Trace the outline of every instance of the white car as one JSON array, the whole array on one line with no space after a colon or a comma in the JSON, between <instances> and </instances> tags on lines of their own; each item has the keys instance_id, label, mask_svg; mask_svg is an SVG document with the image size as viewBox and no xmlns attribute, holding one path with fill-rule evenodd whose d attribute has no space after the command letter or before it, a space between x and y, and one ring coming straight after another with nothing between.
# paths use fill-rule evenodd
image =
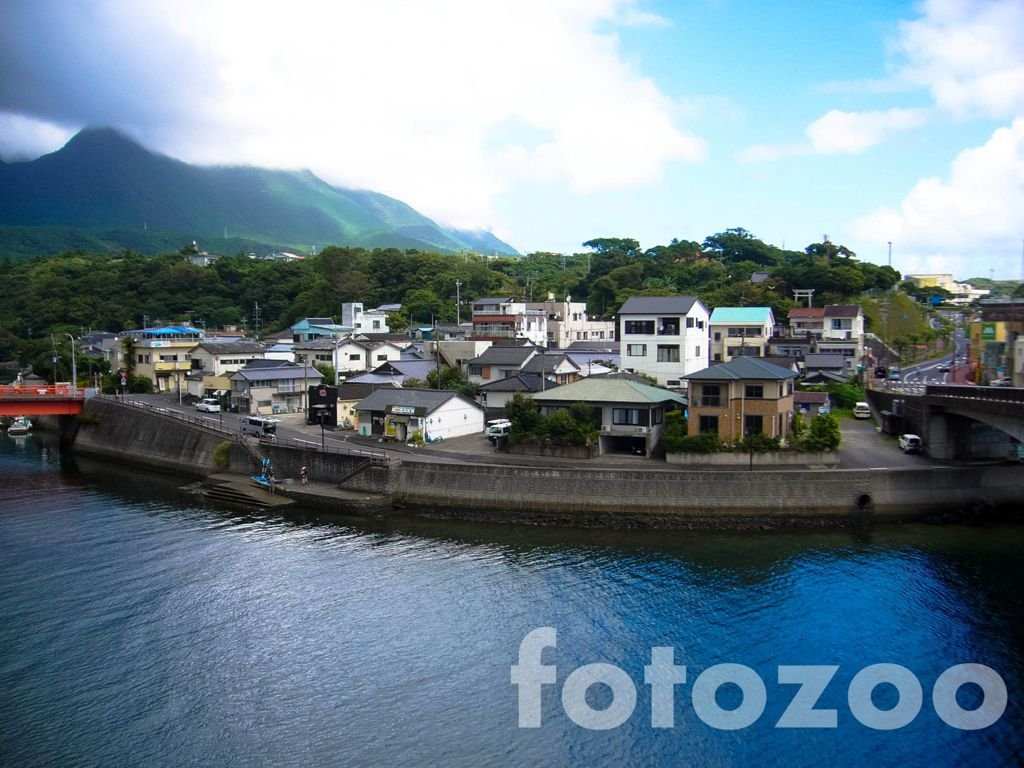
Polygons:
<instances>
[{"instance_id":1,"label":"white car","mask_svg":"<svg viewBox=\"0 0 1024 768\"><path fill-rule=\"evenodd\" d=\"M204 398L195 405L195 409L198 411L210 413L219 413L221 410L220 401L213 398Z\"/></svg>"},{"instance_id":2,"label":"white car","mask_svg":"<svg viewBox=\"0 0 1024 768\"><path fill-rule=\"evenodd\" d=\"M901 450L905 453L921 453L922 449L922 442L920 437L914 434L901 434L898 439L898 443Z\"/></svg>"}]
</instances>

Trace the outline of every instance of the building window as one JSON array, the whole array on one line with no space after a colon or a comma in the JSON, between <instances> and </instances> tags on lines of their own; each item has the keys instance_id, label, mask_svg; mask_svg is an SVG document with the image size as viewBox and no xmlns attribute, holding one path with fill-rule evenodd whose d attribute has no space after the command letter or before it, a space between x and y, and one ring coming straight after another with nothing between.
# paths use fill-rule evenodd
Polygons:
<instances>
[{"instance_id":1,"label":"building window","mask_svg":"<svg viewBox=\"0 0 1024 768\"><path fill-rule=\"evenodd\" d=\"M679 362L680 358L679 345L657 345L657 362Z\"/></svg>"},{"instance_id":2,"label":"building window","mask_svg":"<svg viewBox=\"0 0 1024 768\"><path fill-rule=\"evenodd\" d=\"M714 353L713 359L716 363L721 361L721 353Z\"/></svg>"},{"instance_id":3,"label":"building window","mask_svg":"<svg viewBox=\"0 0 1024 768\"><path fill-rule=\"evenodd\" d=\"M715 332L714 333L714 341L716 342L720 342L721 340L721 332L717 331Z\"/></svg>"},{"instance_id":4,"label":"building window","mask_svg":"<svg viewBox=\"0 0 1024 768\"><path fill-rule=\"evenodd\" d=\"M680 319L677 317L663 317L658 319L658 335L679 335L680 329Z\"/></svg>"},{"instance_id":5,"label":"building window","mask_svg":"<svg viewBox=\"0 0 1024 768\"><path fill-rule=\"evenodd\" d=\"M646 356L646 344L629 344L627 347L627 356Z\"/></svg>"},{"instance_id":6,"label":"building window","mask_svg":"<svg viewBox=\"0 0 1024 768\"><path fill-rule=\"evenodd\" d=\"M663 421L663 408L655 408L652 412L652 424L661 424Z\"/></svg>"},{"instance_id":7,"label":"building window","mask_svg":"<svg viewBox=\"0 0 1024 768\"><path fill-rule=\"evenodd\" d=\"M763 399L764 395L763 389L763 385L745 385L745 397L748 399Z\"/></svg>"},{"instance_id":8,"label":"building window","mask_svg":"<svg viewBox=\"0 0 1024 768\"><path fill-rule=\"evenodd\" d=\"M746 415L744 421L744 434L749 436L762 434L763 430L763 415Z\"/></svg>"},{"instance_id":9,"label":"building window","mask_svg":"<svg viewBox=\"0 0 1024 768\"><path fill-rule=\"evenodd\" d=\"M624 323L624 333L635 335L654 335L655 329L655 320L626 320Z\"/></svg>"},{"instance_id":10,"label":"building window","mask_svg":"<svg viewBox=\"0 0 1024 768\"><path fill-rule=\"evenodd\" d=\"M701 356L701 348L698 344L695 348L695 357L700 358Z\"/></svg>"},{"instance_id":11,"label":"building window","mask_svg":"<svg viewBox=\"0 0 1024 768\"><path fill-rule=\"evenodd\" d=\"M351 361L357 361L361 360L362 356L359 354L350 354L347 358Z\"/></svg>"},{"instance_id":12,"label":"building window","mask_svg":"<svg viewBox=\"0 0 1024 768\"><path fill-rule=\"evenodd\" d=\"M468 366L468 374L472 376L482 376L482 365L476 364L472 364Z\"/></svg>"},{"instance_id":13,"label":"building window","mask_svg":"<svg viewBox=\"0 0 1024 768\"><path fill-rule=\"evenodd\" d=\"M379 361L387 361L387 354L385 353L381 353L383 354L378 354L376 359Z\"/></svg>"},{"instance_id":14,"label":"building window","mask_svg":"<svg viewBox=\"0 0 1024 768\"><path fill-rule=\"evenodd\" d=\"M649 426L649 415L647 409L625 408L613 408L612 415L612 420L614 425L622 425L645 426Z\"/></svg>"},{"instance_id":15,"label":"building window","mask_svg":"<svg viewBox=\"0 0 1024 768\"><path fill-rule=\"evenodd\" d=\"M699 418L699 433L709 433L718 434L718 416L708 415L701 415Z\"/></svg>"},{"instance_id":16,"label":"building window","mask_svg":"<svg viewBox=\"0 0 1024 768\"><path fill-rule=\"evenodd\" d=\"M720 385L703 385L701 389L701 407L721 407Z\"/></svg>"}]
</instances>

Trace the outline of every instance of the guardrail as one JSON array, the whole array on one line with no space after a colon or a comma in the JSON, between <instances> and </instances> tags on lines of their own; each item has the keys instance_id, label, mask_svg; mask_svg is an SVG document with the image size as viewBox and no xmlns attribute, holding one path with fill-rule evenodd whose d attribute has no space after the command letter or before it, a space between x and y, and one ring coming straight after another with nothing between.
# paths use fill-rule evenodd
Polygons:
<instances>
[{"instance_id":1,"label":"guardrail","mask_svg":"<svg viewBox=\"0 0 1024 768\"><path fill-rule=\"evenodd\" d=\"M384 452L365 450L344 445L330 444L298 438L276 438L271 440L247 436L238 429L231 426L225 426L220 419L206 416L198 416L138 400L126 399L109 395L99 395L105 401L126 407L133 408L163 417L169 418L237 439L248 448L255 442L260 445L273 445L362 458L369 460L373 466L387 467L391 465L391 458Z\"/></svg>"},{"instance_id":2,"label":"guardrail","mask_svg":"<svg viewBox=\"0 0 1024 768\"><path fill-rule=\"evenodd\" d=\"M926 394L930 397L938 397L952 399L999 403L1024 403L1024 388L972 386L933 385L927 388Z\"/></svg>"}]
</instances>

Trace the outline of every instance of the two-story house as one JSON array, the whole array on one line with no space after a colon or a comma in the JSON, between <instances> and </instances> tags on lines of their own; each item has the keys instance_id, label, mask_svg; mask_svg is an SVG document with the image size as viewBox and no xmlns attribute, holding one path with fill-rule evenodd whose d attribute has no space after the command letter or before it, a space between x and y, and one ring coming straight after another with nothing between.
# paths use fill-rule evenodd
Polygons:
<instances>
[{"instance_id":1,"label":"two-story house","mask_svg":"<svg viewBox=\"0 0 1024 768\"><path fill-rule=\"evenodd\" d=\"M726 362L740 356L764 357L768 354L767 346L775 325L773 313L770 307L718 307L711 314L709 321L711 363Z\"/></svg>"},{"instance_id":2,"label":"two-story house","mask_svg":"<svg viewBox=\"0 0 1024 768\"><path fill-rule=\"evenodd\" d=\"M542 414L549 415L557 410L571 407L575 403L582 402L591 407L595 426L600 430L599 453L620 453L648 455L659 440L664 424L664 416L667 411L685 408L686 400L682 395L645 383L626 378L594 376L541 392L532 394Z\"/></svg>"},{"instance_id":3,"label":"two-story house","mask_svg":"<svg viewBox=\"0 0 1024 768\"><path fill-rule=\"evenodd\" d=\"M666 297L630 297L618 312L620 357L622 369L641 372L654 377L660 384L670 387L684 387L686 375L706 367L708 358L709 328L709 313L704 304L696 297L686 296Z\"/></svg>"},{"instance_id":4,"label":"two-story house","mask_svg":"<svg viewBox=\"0 0 1024 768\"><path fill-rule=\"evenodd\" d=\"M309 386L318 386L323 380L322 374L315 368L309 365L300 366L286 361L265 359L253 361L229 376L231 384L231 408L252 415L300 412L306 408L306 393Z\"/></svg>"},{"instance_id":5,"label":"two-story house","mask_svg":"<svg viewBox=\"0 0 1024 768\"><path fill-rule=\"evenodd\" d=\"M496 381L517 374L522 370L529 360L538 354L538 350L533 347L517 347L491 346L481 355L466 362L466 377L468 381L480 385Z\"/></svg>"},{"instance_id":6,"label":"two-story house","mask_svg":"<svg viewBox=\"0 0 1024 768\"><path fill-rule=\"evenodd\" d=\"M818 351L823 354L840 354L847 358L848 368L854 369L864 355L864 336L865 330L863 309L858 305L826 305L824 309L823 331Z\"/></svg>"},{"instance_id":7,"label":"two-story house","mask_svg":"<svg viewBox=\"0 0 1024 768\"><path fill-rule=\"evenodd\" d=\"M794 404L794 381L797 375L794 371L753 357L738 357L729 362L717 364L687 376L689 382L688 415L688 434L693 435L710 432L716 434L724 441L740 440L747 435L763 434L769 437L789 438Z\"/></svg>"},{"instance_id":8,"label":"two-story house","mask_svg":"<svg viewBox=\"0 0 1024 768\"><path fill-rule=\"evenodd\" d=\"M384 363L398 360L401 356L401 347L389 342L373 342L357 340L350 336L334 338L322 338L295 343L292 350L295 362L301 364L325 363L333 367L336 375L336 382L354 373L360 373L371 370Z\"/></svg>"}]
</instances>

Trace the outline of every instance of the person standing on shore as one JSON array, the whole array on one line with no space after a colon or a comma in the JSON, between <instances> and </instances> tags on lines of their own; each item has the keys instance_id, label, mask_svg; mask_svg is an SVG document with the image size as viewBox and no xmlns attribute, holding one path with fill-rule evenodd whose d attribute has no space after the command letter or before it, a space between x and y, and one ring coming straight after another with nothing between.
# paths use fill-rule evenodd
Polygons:
<instances>
[{"instance_id":1,"label":"person standing on shore","mask_svg":"<svg viewBox=\"0 0 1024 768\"><path fill-rule=\"evenodd\" d=\"M306 466L302 466L300 470L300 477L302 485L304 486L308 485L308 470Z\"/></svg>"},{"instance_id":2,"label":"person standing on shore","mask_svg":"<svg viewBox=\"0 0 1024 768\"><path fill-rule=\"evenodd\" d=\"M267 476L268 487L268 491L272 496L275 492L276 479L272 470L270 470Z\"/></svg>"}]
</instances>

